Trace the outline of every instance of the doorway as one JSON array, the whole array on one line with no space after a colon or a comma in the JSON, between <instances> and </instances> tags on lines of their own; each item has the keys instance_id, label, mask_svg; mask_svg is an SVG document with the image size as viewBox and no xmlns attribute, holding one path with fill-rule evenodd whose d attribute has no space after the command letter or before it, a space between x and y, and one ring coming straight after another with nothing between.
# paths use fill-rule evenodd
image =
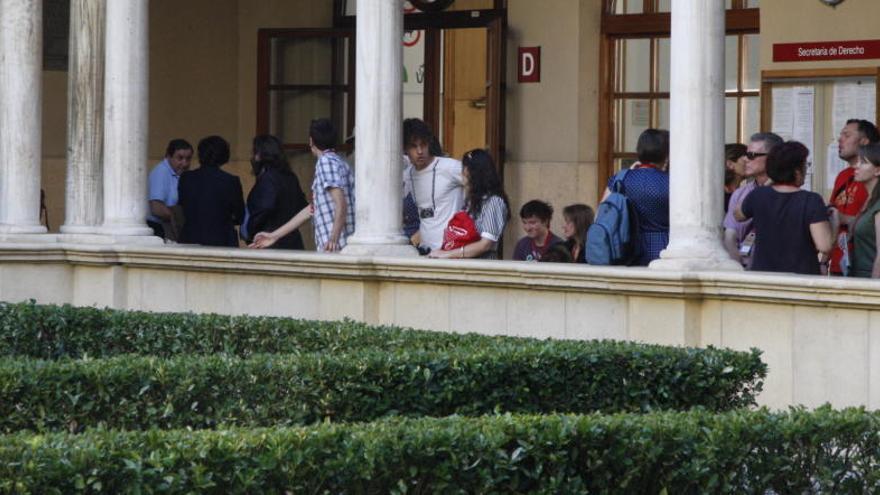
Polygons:
<instances>
[{"instance_id":1,"label":"doorway","mask_svg":"<svg viewBox=\"0 0 880 495\"><path fill-rule=\"evenodd\" d=\"M503 177L504 152L504 76L506 13L504 7L478 10L453 10L429 13L414 12L404 15L404 117L416 117L424 119L439 137L446 153L457 159L472 148L489 148ZM257 133L271 133L281 136L287 150L307 151L302 125L317 117L330 116L345 137L353 132L356 91L354 85L354 16L340 15L335 20L336 27L328 29L263 29L259 31L257 118ZM481 0L496 7L504 5L498 0Z\"/></svg>"},{"instance_id":2,"label":"doorway","mask_svg":"<svg viewBox=\"0 0 880 495\"><path fill-rule=\"evenodd\" d=\"M405 79L404 88L404 117L418 117L426 121L434 130L448 155L458 159L466 152L475 148L488 148L495 159L500 173L503 169L505 149L504 136L504 94L505 90L504 69L504 41L506 26L506 10L495 9L406 14L404 18L405 29L404 46Z\"/></svg>"}]
</instances>

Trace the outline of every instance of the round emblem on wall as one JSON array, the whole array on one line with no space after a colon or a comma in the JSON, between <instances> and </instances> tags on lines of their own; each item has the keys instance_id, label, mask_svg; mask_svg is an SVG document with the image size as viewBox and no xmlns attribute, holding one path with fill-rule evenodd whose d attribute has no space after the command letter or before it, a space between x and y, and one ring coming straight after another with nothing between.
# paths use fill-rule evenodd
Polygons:
<instances>
[{"instance_id":1,"label":"round emblem on wall","mask_svg":"<svg viewBox=\"0 0 880 495\"><path fill-rule=\"evenodd\" d=\"M820 2L828 6L835 7L844 1L845 0L820 0Z\"/></svg>"},{"instance_id":2,"label":"round emblem on wall","mask_svg":"<svg viewBox=\"0 0 880 495\"><path fill-rule=\"evenodd\" d=\"M448 8L455 0L410 0L410 2L413 6L426 13L442 11Z\"/></svg>"}]
</instances>

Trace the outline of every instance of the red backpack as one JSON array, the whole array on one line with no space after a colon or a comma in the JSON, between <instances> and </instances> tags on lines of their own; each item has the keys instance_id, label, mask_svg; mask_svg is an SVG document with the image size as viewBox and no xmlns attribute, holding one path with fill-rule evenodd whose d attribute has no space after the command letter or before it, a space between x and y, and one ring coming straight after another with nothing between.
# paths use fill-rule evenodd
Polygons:
<instances>
[{"instance_id":1,"label":"red backpack","mask_svg":"<svg viewBox=\"0 0 880 495\"><path fill-rule=\"evenodd\" d=\"M442 249L448 251L461 248L467 245L477 241L481 238L474 221L466 211L458 211L450 220L444 232Z\"/></svg>"}]
</instances>

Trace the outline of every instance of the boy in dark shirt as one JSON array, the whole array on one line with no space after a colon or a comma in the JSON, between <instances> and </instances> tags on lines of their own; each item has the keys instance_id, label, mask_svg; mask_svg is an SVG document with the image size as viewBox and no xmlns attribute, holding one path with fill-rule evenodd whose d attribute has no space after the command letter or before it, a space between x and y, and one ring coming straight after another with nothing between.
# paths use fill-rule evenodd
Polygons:
<instances>
[{"instance_id":1,"label":"boy in dark shirt","mask_svg":"<svg viewBox=\"0 0 880 495\"><path fill-rule=\"evenodd\" d=\"M524 204L520 211L520 215L523 229L526 235L518 241L514 250L513 259L520 261L540 261L544 254L555 244L562 242L562 239L551 232L549 227L553 212L552 206L544 201L533 200Z\"/></svg>"}]
</instances>

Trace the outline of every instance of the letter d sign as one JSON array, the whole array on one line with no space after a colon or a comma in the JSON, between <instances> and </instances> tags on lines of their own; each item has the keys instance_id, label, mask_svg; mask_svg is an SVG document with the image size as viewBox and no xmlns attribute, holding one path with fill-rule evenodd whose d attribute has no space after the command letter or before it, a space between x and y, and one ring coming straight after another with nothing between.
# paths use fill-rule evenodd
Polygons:
<instances>
[{"instance_id":1,"label":"letter d sign","mask_svg":"<svg viewBox=\"0 0 880 495\"><path fill-rule=\"evenodd\" d=\"M523 83L527 83L540 82L540 47L520 47L518 50L518 82Z\"/></svg>"}]
</instances>

